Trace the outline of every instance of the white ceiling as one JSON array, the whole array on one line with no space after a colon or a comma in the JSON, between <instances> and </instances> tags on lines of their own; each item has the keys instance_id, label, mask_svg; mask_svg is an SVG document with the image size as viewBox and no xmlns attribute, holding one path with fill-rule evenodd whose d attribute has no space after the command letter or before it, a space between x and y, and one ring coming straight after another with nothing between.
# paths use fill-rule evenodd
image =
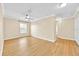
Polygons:
<instances>
[{"instance_id":1,"label":"white ceiling","mask_svg":"<svg viewBox=\"0 0 79 59\"><path fill-rule=\"evenodd\" d=\"M79 5L78 3L68 3L66 7L61 8L57 8L57 5L60 3L4 3L4 8L5 16L7 16L19 19L24 19L25 18L26 10L30 8L31 8L32 12L32 16L34 19L46 16L53 15L57 16L58 17L68 17L72 16L75 12Z\"/></svg>"}]
</instances>

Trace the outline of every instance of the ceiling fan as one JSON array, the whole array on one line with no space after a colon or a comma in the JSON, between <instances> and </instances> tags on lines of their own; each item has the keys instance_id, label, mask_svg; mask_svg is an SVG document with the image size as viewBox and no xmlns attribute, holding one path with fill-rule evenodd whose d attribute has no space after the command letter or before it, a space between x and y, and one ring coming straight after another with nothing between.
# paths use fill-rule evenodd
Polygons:
<instances>
[{"instance_id":1,"label":"ceiling fan","mask_svg":"<svg viewBox=\"0 0 79 59\"><path fill-rule=\"evenodd\" d=\"M25 21L30 22L31 22L32 18L33 19L32 15L32 11L30 7L29 9L27 9L25 17Z\"/></svg>"}]
</instances>

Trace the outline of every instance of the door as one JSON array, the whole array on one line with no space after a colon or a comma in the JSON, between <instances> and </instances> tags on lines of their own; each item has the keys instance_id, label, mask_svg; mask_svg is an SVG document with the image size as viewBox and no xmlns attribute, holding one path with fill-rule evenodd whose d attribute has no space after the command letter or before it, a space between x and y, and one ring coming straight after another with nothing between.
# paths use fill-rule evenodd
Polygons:
<instances>
[{"instance_id":1,"label":"door","mask_svg":"<svg viewBox=\"0 0 79 59\"><path fill-rule=\"evenodd\" d=\"M3 21L2 10L2 4L0 4L0 57L2 55L3 47L3 40L4 42L3 37Z\"/></svg>"}]
</instances>

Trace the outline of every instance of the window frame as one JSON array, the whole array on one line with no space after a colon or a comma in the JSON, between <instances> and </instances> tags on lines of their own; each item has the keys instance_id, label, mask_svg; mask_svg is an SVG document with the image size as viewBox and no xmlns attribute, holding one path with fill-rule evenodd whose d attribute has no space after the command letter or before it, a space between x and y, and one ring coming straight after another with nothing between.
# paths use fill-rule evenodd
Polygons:
<instances>
[{"instance_id":1,"label":"window frame","mask_svg":"<svg viewBox=\"0 0 79 59\"><path fill-rule=\"evenodd\" d=\"M22 34L26 34L28 30L27 27L28 29L27 23L23 22L19 22L19 33ZM22 24L26 25L26 31L25 32L21 32L21 28L20 24Z\"/></svg>"}]
</instances>

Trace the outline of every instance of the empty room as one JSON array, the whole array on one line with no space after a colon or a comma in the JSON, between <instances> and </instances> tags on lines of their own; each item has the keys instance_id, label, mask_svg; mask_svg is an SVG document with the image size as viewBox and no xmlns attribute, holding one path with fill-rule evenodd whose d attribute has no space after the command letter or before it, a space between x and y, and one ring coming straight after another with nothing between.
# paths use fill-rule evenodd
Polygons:
<instances>
[{"instance_id":1,"label":"empty room","mask_svg":"<svg viewBox=\"0 0 79 59\"><path fill-rule=\"evenodd\" d=\"M79 3L0 3L0 56L79 56Z\"/></svg>"}]
</instances>

